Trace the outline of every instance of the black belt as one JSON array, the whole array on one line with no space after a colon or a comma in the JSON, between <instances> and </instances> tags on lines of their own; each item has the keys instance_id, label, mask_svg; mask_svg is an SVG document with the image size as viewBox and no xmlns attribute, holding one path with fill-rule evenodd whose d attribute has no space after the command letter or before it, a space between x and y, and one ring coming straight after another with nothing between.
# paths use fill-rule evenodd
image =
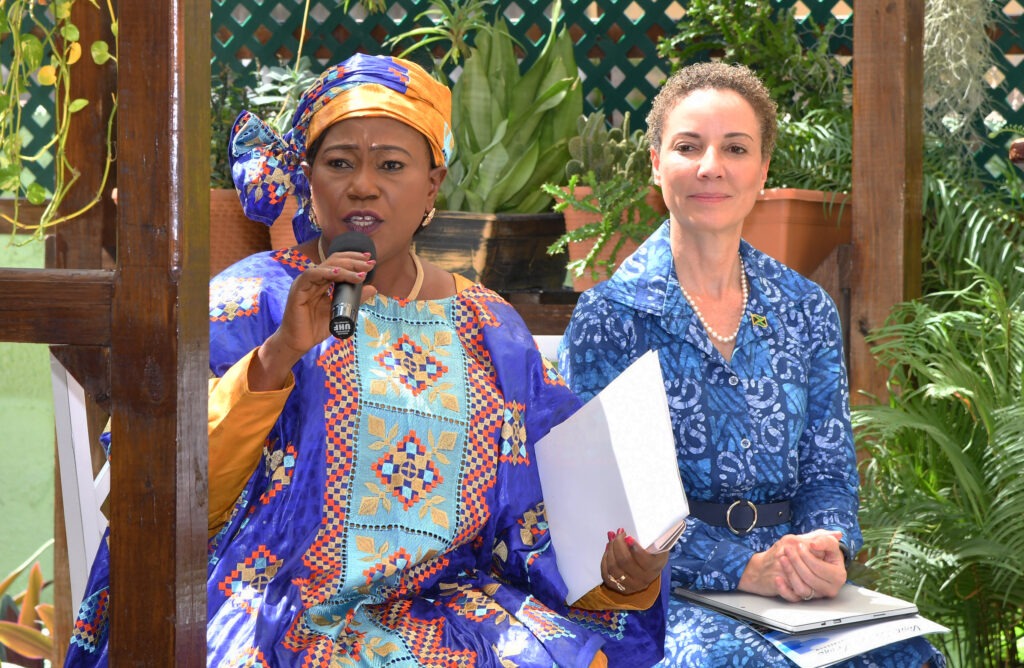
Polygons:
<instances>
[{"instance_id":1,"label":"black belt","mask_svg":"<svg viewBox=\"0 0 1024 668\"><path fill-rule=\"evenodd\" d=\"M727 528L735 534L741 536L751 532L754 528L775 526L789 522L792 516L789 501L761 504L755 504L749 500L742 499L727 503L715 503L691 500L688 502L690 515L708 524Z\"/></svg>"}]
</instances>

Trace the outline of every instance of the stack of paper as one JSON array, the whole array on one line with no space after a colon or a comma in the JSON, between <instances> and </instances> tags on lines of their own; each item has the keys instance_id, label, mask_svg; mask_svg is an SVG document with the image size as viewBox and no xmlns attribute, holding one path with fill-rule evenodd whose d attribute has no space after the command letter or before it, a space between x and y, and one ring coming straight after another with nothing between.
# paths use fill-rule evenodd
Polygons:
<instances>
[{"instance_id":1,"label":"stack of paper","mask_svg":"<svg viewBox=\"0 0 1024 668\"><path fill-rule=\"evenodd\" d=\"M537 443L536 450L547 515L560 573L568 588L567 602L572 603L602 582L600 565L607 541L607 533L621 528L651 550L668 549L682 533L688 513L688 505L679 474L666 395L657 351L648 351L588 403Z\"/></svg>"}]
</instances>

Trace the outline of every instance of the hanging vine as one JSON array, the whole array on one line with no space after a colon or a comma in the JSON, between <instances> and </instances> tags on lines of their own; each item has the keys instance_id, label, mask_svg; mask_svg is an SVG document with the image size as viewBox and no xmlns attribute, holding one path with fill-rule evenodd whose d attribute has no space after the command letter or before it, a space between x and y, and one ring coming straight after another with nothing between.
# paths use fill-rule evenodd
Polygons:
<instances>
[{"instance_id":1,"label":"hanging vine","mask_svg":"<svg viewBox=\"0 0 1024 668\"><path fill-rule=\"evenodd\" d=\"M0 191L13 197L12 215L0 214L0 218L12 226L12 232L29 231L37 238L41 238L49 228L82 215L100 201L114 160L113 139L116 95L108 118L101 181L94 196L78 210L61 215L60 206L80 175L80 169L68 161L67 143L75 116L91 103L88 99L70 97L72 69L82 56L83 47L78 27L71 21L72 7L79 0L11 0L0 3L0 47L3 51L4 75L0 89ZM33 85L52 87L53 113L53 132L46 143L32 154L24 153L23 138L25 105ZM107 0L102 7L97 0L87 0L96 10L104 12L109 19L114 42L94 41L89 48L90 57L98 65L117 62L117 22L112 2ZM42 161L52 155L54 183L52 192L25 175L28 164ZM24 202L44 208L38 220L30 223L22 220L19 212Z\"/></svg>"}]
</instances>

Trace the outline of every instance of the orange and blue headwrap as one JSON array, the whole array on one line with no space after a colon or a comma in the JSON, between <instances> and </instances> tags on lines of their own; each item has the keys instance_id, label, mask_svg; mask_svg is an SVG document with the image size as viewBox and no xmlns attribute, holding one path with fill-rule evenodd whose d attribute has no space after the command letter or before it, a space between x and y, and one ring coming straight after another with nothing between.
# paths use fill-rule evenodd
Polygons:
<instances>
[{"instance_id":1,"label":"orange and blue headwrap","mask_svg":"<svg viewBox=\"0 0 1024 668\"><path fill-rule=\"evenodd\" d=\"M453 145L451 130L451 91L413 62L393 57L358 54L337 65L328 68L302 96L292 120L292 128L281 137L268 124L250 112L244 110L236 119L229 138L229 159L234 183L247 217L271 226L281 213L288 195L297 197L299 205L292 222L296 240L301 243L319 233L310 218L310 188L300 164L306 159L307 149L328 127L347 118L366 117L394 118L416 129L426 137L436 165L447 166Z\"/></svg>"}]
</instances>

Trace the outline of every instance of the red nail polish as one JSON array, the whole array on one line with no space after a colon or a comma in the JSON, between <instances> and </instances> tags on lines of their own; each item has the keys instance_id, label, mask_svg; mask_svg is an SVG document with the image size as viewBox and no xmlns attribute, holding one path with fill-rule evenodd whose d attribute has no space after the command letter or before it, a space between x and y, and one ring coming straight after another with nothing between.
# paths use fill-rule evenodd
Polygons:
<instances>
[{"instance_id":1,"label":"red nail polish","mask_svg":"<svg viewBox=\"0 0 1024 668\"><path fill-rule=\"evenodd\" d=\"M633 548L637 545L637 544L635 540L632 536L628 536L624 539L628 547Z\"/></svg>"},{"instance_id":2,"label":"red nail polish","mask_svg":"<svg viewBox=\"0 0 1024 668\"><path fill-rule=\"evenodd\" d=\"M364 278L366 274L366 272L359 272L357 275L360 279Z\"/></svg>"},{"instance_id":3,"label":"red nail polish","mask_svg":"<svg viewBox=\"0 0 1024 668\"><path fill-rule=\"evenodd\" d=\"M615 533L611 531L608 531L608 540L610 541L614 540L615 536Z\"/></svg>"}]
</instances>

